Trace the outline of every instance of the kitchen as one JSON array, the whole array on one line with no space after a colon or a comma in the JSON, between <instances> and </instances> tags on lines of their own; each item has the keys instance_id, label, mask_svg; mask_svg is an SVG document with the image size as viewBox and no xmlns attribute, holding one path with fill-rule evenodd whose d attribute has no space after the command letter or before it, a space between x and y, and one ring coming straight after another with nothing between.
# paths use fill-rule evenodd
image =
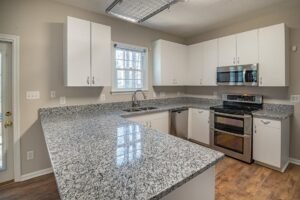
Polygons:
<instances>
[{"instance_id":1,"label":"kitchen","mask_svg":"<svg viewBox=\"0 0 300 200\"><path fill-rule=\"evenodd\" d=\"M14 155L14 182L0 189L0 198L9 199L9 192L22 199L13 184L23 184L24 188L37 177L47 181L51 180L53 190L48 191L38 187L52 199L92 198L105 199L146 199L157 198L174 199L173 193L180 199L193 199L205 194L201 199L233 199L237 196L250 199L260 194L266 199L279 196L283 199L297 199L299 184L298 166L299 162L299 81L297 77L299 61L299 0L282 1L278 0L258 1L197 1L193 0L171 4L170 8L140 23L133 23L116 17L112 14L119 7L105 13L112 1L64 1L46 0L10 1L2 0L0 8L0 28L1 38L7 35L19 35L20 65L20 122L13 121L13 131L19 123L19 155ZM254 180L243 174L232 177L228 171L242 168L241 173L253 170L275 177L274 181L285 180L289 186L275 189L252 189L257 191L242 190L237 178ZM223 149L215 148L221 140L226 140L231 153L246 152L247 141L237 137L251 133L250 151L242 155L251 155L251 165ZM178 121L185 123L184 134L179 134L183 139L170 135L172 129L177 129L171 112L183 108L187 117ZM221 117L216 115L226 111L225 115L251 116L249 125L238 117ZM128 74L134 74L134 81L124 80ZM237 135L223 135L233 129ZM256 108L241 114L242 109ZM196 16L198 20L191 20L190 16ZM87 70L82 70L82 66L89 66ZM268 184L261 180L258 185ZM126 191L124 185L131 186ZM132 67L123 66L125 62ZM190 19L193 25L187 25ZM41 196L37 199L48 199ZM211 15L218 12L219 16ZM7 122L10 117L5 115ZM201 187L194 188L193 184ZM175 18L180 14L182 18Z\"/></svg>"}]
</instances>

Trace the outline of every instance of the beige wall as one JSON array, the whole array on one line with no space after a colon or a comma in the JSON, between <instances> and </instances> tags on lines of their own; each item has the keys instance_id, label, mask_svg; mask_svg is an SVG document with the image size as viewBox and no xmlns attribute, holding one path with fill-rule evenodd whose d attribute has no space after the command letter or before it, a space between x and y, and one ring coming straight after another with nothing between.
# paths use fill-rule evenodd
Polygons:
<instances>
[{"instance_id":1,"label":"beige wall","mask_svg":"<svg viewBox=\"0 0 300 200\"><path fill-rule=\"evenodd\" d=\"M68 15L112 26L112 40L151 48L152 41L161 38L181 43L183 43L184 39L122 21L61 4L54 1L44 0L0 0L0 33L20 35L20 73L21 127L21 156L22 174L24 174L50 167L49 159L40 124L38 120L38 109L41 107L57 105L58 99L50 100L50 90L55 90L58 96L66 96L68 104L81 104L98 103L100 94L105 94L107 101L113 101L130 100L130 95L110 95L110 88L67 88L63 86L63 23ZM40 90L42 99L29 101L24 98L27 90ZM184 92L182 87L175 88L160 88L158 92L165 92L167 96L176 95L178 91ZM26 152L33 149L35 153L35 159L31 161L26 161ZM152 72L152 55L150 50L149 61L149 71ZM149 85L152 85L152 73L149 73ZM148 95L151 99L153 89L151 86Z\"/></svg>"},{"instance_id":2,"label":"beige wall","mask_svg":"<svg viewBox=\"0 0 300 200\"><path fill-rule=\"evenodd\" d=\"M112 39L115 41L148 47L151 49L151 42L160 38L182 43L186 43L190 44L209 39L267 25L286 22L291 29L291 42L300 46L300 18L299 5L283 6L269 9L252 19L193 37L186 39L181 38L125 22L61 4L54 1L44 0L0 0L0 33L19 35L21 38L21 55L20 59L21 75L20 80L21 96L21 140L22 174L24 174L50 167L48 155L37 113L39 107L58 105L58 99L50 99L50 91L55 90L58 96L67 96L67 104L79 104L98 103L100 94L105 94L108 102L115 101L130 100L130 95L110 95L110 88L67 88L63 86L63 44L63 23L67 16L72 16L112 26ZM270 99L287 101L289 94L300 94L300 80L297 76L300 72L300 57L299 52L291 54L291 65L292 67L291 88L262 88L256 89L238 88L234 88L233 91L240 92L248 92L264 94ZM214 95L214 91L219 94L223 91L230 90L227 88L205 87L161 87L156 89L156 92L165 92L168 96L172 96L176 95L178 91L196 95ZM293 157L300 159L300 118L300 106L296 106L296 113L293 120L293 129L291 153ZM29 101L24 98L27 90L40 90L42 99ZM30 150L35 150L35 159L32 161L26 161L26 152ZM149 61L149 72L152 72L152 54L150 50ZM153 88L150 87L148 95L151 99L153 92ZM149 73L149 85L152 85L152 73Z\"/></svg>"},{"instance_id":3,"label":"beige wall","mask_svg":"<svg viewBox=\"0 0 300 200\"><path fill-rule=\"evenodd\" d=\"M206 96L219 95L223 93L248 93L261 94L265 96L267 102L280 102L289 103L289 95L296 94L300 95L300 49L300 0L288 0L283 3L264 10L258 13L249 19L247 20L242 18L237 23L215 30L207 32L201 34L187 39L186 44L193 44L198 42L216 38L261 27L285 22L290 30L290 44L298 46L298 52L290 52L290 87L282 88L264 88L230 87L190 87L186 88L186 93L190 95L201 95ZM292 157L300 159L300 106L298 103L295 107L295 113L291 125L291 140L290 153Z\"/></svg>"}]
</instances>

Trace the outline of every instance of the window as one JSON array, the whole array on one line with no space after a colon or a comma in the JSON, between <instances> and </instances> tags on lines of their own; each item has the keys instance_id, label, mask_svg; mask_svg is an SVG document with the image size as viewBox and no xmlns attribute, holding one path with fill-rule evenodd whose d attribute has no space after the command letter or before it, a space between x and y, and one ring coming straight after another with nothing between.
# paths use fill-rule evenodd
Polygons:
<instances>
[{"instance_id":1,"label":"window","mask_svg":"<svg viewBox=\"0 0 300 200\"><path fill-rule=\"evenodd\" d=\"M113 50L114 55L113 58L113 89L112 87L113 92L124 91L134 91L138 89L147 90L147 48L135 47L129 45L121 44L115 44Z\"/></svg>"}]
</instances>

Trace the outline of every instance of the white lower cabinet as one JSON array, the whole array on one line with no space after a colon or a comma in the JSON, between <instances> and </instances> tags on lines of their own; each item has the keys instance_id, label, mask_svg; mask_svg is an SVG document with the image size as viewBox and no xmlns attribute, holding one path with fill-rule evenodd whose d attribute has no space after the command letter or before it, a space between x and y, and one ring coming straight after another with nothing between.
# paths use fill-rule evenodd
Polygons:
<instances>
[{"instance_id":1,"label":"white lower cabinet","mask_svg":"<svg viewBox=\"0 0 300 200\"><path fill-rule=\"evenodd\" d=\"M146 127L154 129L164 133L169 133L169 112L162 112L158 113L155 113L140 115L126 118L129 120L135 122L140 123Z\"/></svg>"},{"instance_id":2,"label":"white lower cabinet","mask_svg":"<svg viewBox=\"0 0 300 200\"><path fill-rule=\"evenodd\" d=\"M209 145L210 144L210 140L209 117L209 110L205 110L199 109L190 108L189 110L188 125L188 139L191 139L201 143Z\"/></svg>"},{"instance_id":3,"label":"white lower cabinet","mask_svg":"<svg viewBox=\"0 0 300 200\"><path fill-rule=\"evenodd\" d=\"M254 118L253 121L254 132L253 135L253 159L260 164L264 164L277 170L284 171L288 164L289 160L289 118L282 120L274 120L258 118Z\"/></svg>"}]
</instances>

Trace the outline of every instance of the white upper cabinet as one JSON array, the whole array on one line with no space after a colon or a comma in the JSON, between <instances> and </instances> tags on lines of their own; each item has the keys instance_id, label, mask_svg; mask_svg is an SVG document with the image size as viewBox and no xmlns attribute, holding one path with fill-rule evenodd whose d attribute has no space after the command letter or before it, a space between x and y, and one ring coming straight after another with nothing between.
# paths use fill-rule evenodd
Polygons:
<instances>
[{"instance_id":1,"label":"white upper cabinet","mask_svg":"<svg viewBox=\"0 0 300 200\"><path fill-rule=\"evenodd\" d=\"M218 39L219 58L219 66L228 66L235 65L236 63L236 37L235 35L232 35L224 37Z\"/></svg>"},{"instance_id":2,"label":"white upper cabinet","mask_svg":"<svg viewBox=\"0 0 300 200\"><path fill-rule=\"evenodd\" d=\"M278 25L271 26L259 29L259 86L289 86L289 60L288 49L289 45L288 34L288 30L283 23Z\"/></svg>"},{"instance_id":3,"label":"white upper cabinet","mask_svg":"<svg viewBox=\"0 0 300 200\"><path fill-rule=\"evenodd\" d=\"M218 39L219 53L219 66L227 66L236 65L253 64L258 63L258 30L256 29L257 30L253 30L241 33L234 35L232 35L221 38Z\"/></svg>"},{"instance_id":4,"label":"white upper cabinet","mask_svg":"<svg viewBox=\"0 0 300 200\"><path fill-rule=\"evenodd\" d=\"M88 21L75 18L71 17L67 17L67 22L65 28L65 53L64 57L65 61L65 86L90 86L89 80L90 78L90 62L91 50L90 43L91 39L90 30L90 22Z\"/></svg>"},{"instance_id":5,"label":"white upper cabinet","mask_svg":"<svg viewBox=\"0 0 300 200\"><path fill-rule=\"evenodd\" d=\"M187 79L186 84L189 85L195 86L199 85L206 86L215 86L216 84L216 70L218 63L218 44L217 40L212 40L208 41L188 46L188 62Z\"/></svg>"},{"instance_id":6,"label":"white upper cabinet","mask_svg":"<svg viewBox=\"0 0 300 200\"><path fill-rule=\"evenodd\" d=\"M109 26L104 25L95 23L91 23L91 82L92 86L110 86L111 84L111 31L111 27Z\"/></svg>"},{"instance_id":7,"label":"white upper cabinet","mask_svg":"<svg viewBox=\"0 0 300 200\"><path fill-rule=\"evenodd\" d=\"M253 64L258 63L258 31L257 29L255 30L249 31L241 33L236 35L237 41L237 54L236 63L240 65L249 64Z\"/></svg>"},{"instance_id":8,"label":"white upper cabinet","mask_svg":"<svg viewBox=\"0 0 300 200\"><path fill-rule=\"evenodd\" d=\"M216 72L218 64L218 42L216 38L215 40L213 40L207 41L202 43L203 47L203 51L202 76L202 85L209 86L216 86Z\"/></svg>"},{"instance_id":9,"label":"white upper cabinet","mask_svg":"<svg viewBox=\"0 0 300 200\"><path fill-rule=\"evenodd\" d=\"M111 85L111 30L109 26L93 23L89 21L79 19L71 17L68 17L65 26L65 34L64 49L65 53L64 57L65 63L65 85L72 87L84 87L107 86Z\"/></svg>"},{"instance_id":10,"label":"white upper cabinet","mask_svg":"<svg viewBox=\"0 0 300 200\"><path fill-rule=\"evenodd\" d=\"M188 66L186 79L186 85L196 86L198 85L202 85L203 63L203 43L199 43L197 44L196 44L188 46Z\"/></svg>"},{"instance_id":11,"label":"white upper cabinet","mask_svg":"<svg viewBox=\"0 0 300 200\"><path fill-rule=\"evenodd\" d=\"M154 63L153 70L153 79L154 85L159 86L185 85L185 77L187 65L187 46L180 44L163 40L157 40L154 44L154 48L153 59L154 57L153 65Z\"/></svg>"}]
</instances>

